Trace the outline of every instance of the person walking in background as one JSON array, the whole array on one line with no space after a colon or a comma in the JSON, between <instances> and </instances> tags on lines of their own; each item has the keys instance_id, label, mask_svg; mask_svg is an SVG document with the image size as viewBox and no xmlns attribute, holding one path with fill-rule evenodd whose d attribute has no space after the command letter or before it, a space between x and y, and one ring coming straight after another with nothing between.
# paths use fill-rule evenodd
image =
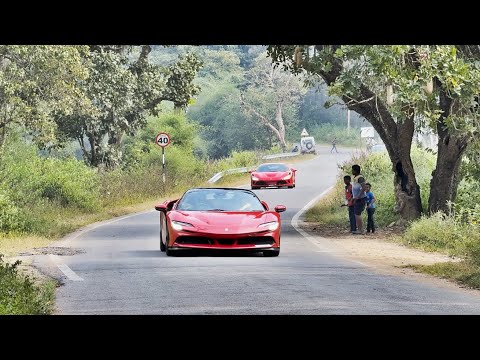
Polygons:
<instances>
[{"instance_id":1,"label":"person walking in background","mask_svg":"<svg viewBox=\"0 0 480 360\"><path fill-rule=\"evenodd\" d=\"M354 211L354 204L352 199L353 197L351 180L351 176L347 175L345 177L344 175L345 191L345 205L343 205L348 207L349 222L350 224L350 230L352 233L357 230L356 225L356 221Z\"/></svg>"},{"instance_id":2,"label":"person walking in background","mask_svg":"<svg viewBox=\"0 0 480 360\"><path fill-rule=\"evenodd\" d=\"M361 175L360 171L361 169L359 165L355 164L356 165L352 165L352 174L354 175L352 187L353 200L354 204L354 210L357 230L352 233L354 234L365 234L363 227L362 212L364 211L366 204L366 183L365 178Z\"/></svg>"},{"instance_id":3,"label":"person walking in background","mask_svg":"<svg viewBox=\"0 0 480 360\"><path fill-rule=\"evenodd\" d=\"M331 152L332 154L333 150L335 150L337 154L338 152L338 151L336 147L337 141L338 143L337 137L335 137L332 141L332 146Z\"/></svg>"},{"instance_id":4,"label":"person walking in background","mask_svg":"<svg viewBox=\"0 0 480 360\"><path fill-rule=\"evenodd\" d=\"M375 232L374 215L376 206L375 201L376 203L376 198L371 190L371 185L370 183L366 183L366 194L367 198L366 202L367 220L367 233L371 232L373 233Z\"/></svg>"}]
</instances>

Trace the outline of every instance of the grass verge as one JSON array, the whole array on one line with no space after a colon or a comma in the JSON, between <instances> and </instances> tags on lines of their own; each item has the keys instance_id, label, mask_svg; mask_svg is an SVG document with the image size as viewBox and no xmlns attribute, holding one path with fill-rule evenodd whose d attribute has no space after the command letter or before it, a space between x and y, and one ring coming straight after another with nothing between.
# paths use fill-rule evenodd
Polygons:
<instances>
[{"instance_id":1,"label":"grass verge","mask_svg":"<svg viewBox=\"0 0 480 360\"><path fill-rule=\"evenodd\" d=\"M53 311L55 296L54 297L56 283L52 280L48 280L40 282L30 276L20 271L18 267L21 263L17 261L12 264L3 261L1 254L0 257L0 315L45 315L49 314Z\"/></svg>"}]
</instances>

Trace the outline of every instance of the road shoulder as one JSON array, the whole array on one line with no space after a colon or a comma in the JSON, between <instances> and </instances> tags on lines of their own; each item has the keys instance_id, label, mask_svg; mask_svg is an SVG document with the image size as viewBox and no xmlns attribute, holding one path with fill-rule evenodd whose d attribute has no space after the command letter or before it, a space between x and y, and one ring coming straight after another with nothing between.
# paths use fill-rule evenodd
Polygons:
<instances>
[{"instance_id":1,"label":"road shoulder","mask_svg":"<svg viewBox=\"0 0 480 360\"><path fill-rule=\"evenodd\" d=\"M400 276L446 288L456 289L480 296L480 291L464 287L449 280L417 272L410 268L404 267L408 265L428 265L441 262L459 261L460 259L451 257L440 253L427 252L405 246L392 240L397 231L394 229L378 230L375 234L357 235L352 235L346 230L337 229L331 228L314 223L300 221L298 224L300 228L330 248L335 249L338 254L345 258L362 264L383 275Z\"/></svg>"}]
</instances>

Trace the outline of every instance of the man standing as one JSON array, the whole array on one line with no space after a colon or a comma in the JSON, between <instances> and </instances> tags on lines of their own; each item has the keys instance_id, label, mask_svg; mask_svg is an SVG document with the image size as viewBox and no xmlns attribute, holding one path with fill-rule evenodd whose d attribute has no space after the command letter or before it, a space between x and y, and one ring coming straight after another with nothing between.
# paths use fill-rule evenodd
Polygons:
<instances>
[{"instance_id":1,"label":"man standing","mask_svg":"<svg viewBox=\"0 0 480 360\"><path fill-rule=\"evenodd\" d=\"M362 212L364 211L366 203L366 183L365 178L361 175L360 171L361 169L359 165L355 164L356 165L352 165L352 173L354 176L352 187L352 191L354 206L354 210L357 230L351 233L356 234L365 234L363 227Z\"/></svg>"},{"instance_id":2,"label":"man standing","mask_svg":"<svg viewBox=\"0 0 480 360\"><path fill-rule=\"evenodd\" d=\"M338 143L337 137L335 137L332 141L332 146L331 152L332 154L333 150L335 150L337 154L338 152L338 151L336 147L337 141Z\"/></svg>"},{"instance_id":3,"label":"man standing","mask_svg":"<svg viewBox=\"0 0 480 360\"><path fill-rule=\"evenodd\" d=\"M352 199L353 197L352 190L351 177L347 174L345 177L344 175L345 191L345 206L348 206L348 211L350 226L350 230L352 233L357 230L356 225L356 221L354 211L354 204Z\"/></svg>"}]
</instances>

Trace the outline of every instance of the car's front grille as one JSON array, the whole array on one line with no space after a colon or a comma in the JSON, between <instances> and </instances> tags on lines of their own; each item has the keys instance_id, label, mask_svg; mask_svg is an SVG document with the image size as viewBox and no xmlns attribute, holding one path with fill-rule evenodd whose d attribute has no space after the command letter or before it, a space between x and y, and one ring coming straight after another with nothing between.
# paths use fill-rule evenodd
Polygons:
<instances>
[{"instance_id":1,"label":"car's front grille","mask_svg":"<svg viewBox=\"0 0 480 360\"><path fill-rule=\"evenodd\" d=\"M268 186L268 185L272 186L279 185L279 186L284 185L287 183L285 180L281 180L277 181L260 181L254 182L255 186Z\"/></svg>"},{"instance_id":2,"label":"car's front grille","mask_svg":"<svg viewBox=\"0 0 480 360\"><path fill-rule=\"evenodd\" d=\"M214 241L206 237L188 236L181 236L177 238L176 242L179 244L199 244L212 245Z\"/></svg>"},{"instance_id":3,"label":"car's front grille","mask_svg":"<svg viewBox=\"0 0 480 360\"><path fill-rule=\"evenodd\" d=\"M235 240L233 239L216 239L216 241L217 241L219 245L229 245L231 246L235 244Z\"/></svg>"},{"instance_id":4,"label":"car's front grille","mask_svg":"<svg viewBox=\"0 0 480 360\"><path fill-rule=\"evenodd\" d=\"M229 239L215 238L204 237L194 236L181 236L176 239L176 243L184 245L190 244L195 245L209 245L232 246L259 245L273 245L275 242L273 237L268 236L233 238Z\"/></svg>"},{"instance_id":5,"label":"car's front grille","mask_svg":"<svg viewBox=\"0 0 480 360\"><path fill-rule=\"evenodd\" d=\"M247 238L242 238L237 240L237 244L240 245L250 245L248 244L257 245L273 245L275 242L273 238L271 237L245 237Z\"/></svg>"}]
</instances>

